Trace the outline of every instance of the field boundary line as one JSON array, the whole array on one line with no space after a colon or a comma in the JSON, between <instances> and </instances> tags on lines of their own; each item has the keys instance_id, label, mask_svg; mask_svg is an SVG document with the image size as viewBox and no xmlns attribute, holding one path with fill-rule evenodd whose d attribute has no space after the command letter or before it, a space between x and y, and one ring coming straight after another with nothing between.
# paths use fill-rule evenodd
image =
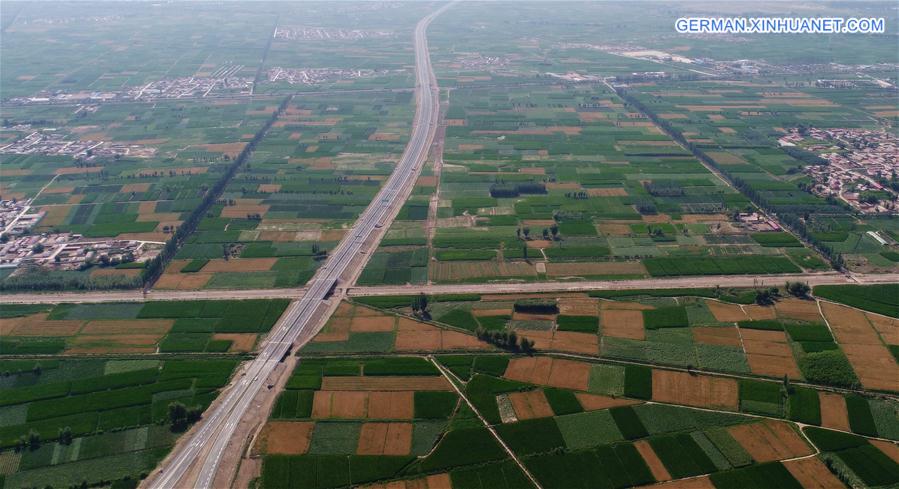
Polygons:
<instances>
[{"instance_id":1,"label":"field boundary line","mask_svg":"<svg viewBox=\"0 0 899 489\"><path fill-rule=\"evenodd\" d=\"M470 408L507 453L510 457L519 467L537 489L544 489L536 479L527 469L499 435L464 394L453 379L458 380L451 372L448 372L430 355L426 358L436 367L452 386L459 396Z\"/></svg>"}]
</instances>

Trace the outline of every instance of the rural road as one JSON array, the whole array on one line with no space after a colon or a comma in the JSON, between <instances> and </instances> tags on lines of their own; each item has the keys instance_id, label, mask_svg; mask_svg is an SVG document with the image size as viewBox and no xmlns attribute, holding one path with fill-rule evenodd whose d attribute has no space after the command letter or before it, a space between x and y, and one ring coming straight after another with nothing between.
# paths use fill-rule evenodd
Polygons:
<instances>
[{"instance_id":1,"label":"rural road","mask_svg":"<svg viewBox=\"0 0 899 489\"><path fill-rule=\"evenodd\" d=\"M307 285L300 299L290 304L261 346L257 357L240 368L239 374L200 421L144 483L144 487L165 489L187 487L207 489L213 487L222 457L240 422L261 390L265 388L270 376L295 344L300 345L312 338L333 304L327 299L349 277L355 277L365 261L360 252L377 247L382 228L386 228L414 185L437 127L438 103L438 90L429 57L426 30L431 21L452 4L447 4L422 19L415 27L414 40L416 75L417 109L410 139L400 160L387 182L359 218L354 226Z\"/></svg>"},{"instance_id":2,"label":"rural road","mask_svg":"<svg viewBox=\"0 0 899 489\"><path fill-rule=\"evenodd\" d=\"M606 280L592 280L557 282L539 282L462 284L367 286L356 286L345 289L349 297L418 294L493 293L573 292L595 290L649 289L665 289L711 287L717 286L726 287L779 286L788 281L802 281L811 285L868 284L899 283L899 273L883 274L853 274L851 279L845 275L835 272L810 274L758 275L742 275ZM81 303L188 300L297 298L304 293L305 288L282 288L278 289L169 291L151 291L144 295L139 291L119 291L56 293L31 293L5 294L0 297L0 304Z\"/></svg>"}]
</instances>

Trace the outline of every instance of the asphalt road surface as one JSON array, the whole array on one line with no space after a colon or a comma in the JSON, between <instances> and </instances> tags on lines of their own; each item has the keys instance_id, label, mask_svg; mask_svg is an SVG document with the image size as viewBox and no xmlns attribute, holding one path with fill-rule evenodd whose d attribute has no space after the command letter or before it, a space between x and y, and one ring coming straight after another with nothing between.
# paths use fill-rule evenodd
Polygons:
<instances>
[{"instance_id":1,"label":"asphalt road surface","mask_svg":"<svg viewBox=\"0 0 899 489\"><path fill-rule=\"evenodd\" d=\"M438 102L438 92L428 53L426 30L431 21L450 5L446 5L421 20L415 27L414 41L416 72L417 109L410 139L398 164L390 178L359 218L351 231L332 253L307 286L302 298L290 304L261 347L258 356L243 368L239 376L205 415L200 423L163 463L159 474L146 486L165 489L188 486L193 478L193 487L206 489L212 486L223 453L233 435L238 423L281 360L295 343L302 343L314 334L317 321L328 308L327 298L341 282L345 275L353 276L358 271L351 268L367 241L379 235L379 230L389 224L390 211L400 204L415 181L436 129Z\"/></svg>"}]
</instances>

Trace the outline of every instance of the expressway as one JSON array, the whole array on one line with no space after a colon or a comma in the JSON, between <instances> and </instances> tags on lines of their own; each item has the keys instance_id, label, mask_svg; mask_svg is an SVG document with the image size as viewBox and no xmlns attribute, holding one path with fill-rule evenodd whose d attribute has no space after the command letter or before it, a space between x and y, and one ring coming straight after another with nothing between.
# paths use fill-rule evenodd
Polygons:
<instances>
[{"instance_id":1,"label":"expressway","mask_svg":"<svg viewBox=\"0 0 899 489\"><path fill-rule=\"evenodd\" d=\"M387 182L362 214L351 231L332 253L307 286L302 298L290 304L261 347L258 356L243 368L240 375L205 414L199 425L195 427L162 464L157 474L145 483L146 487L167 489L191 485L204 489L212 487L221 458L240 420L245 414L256 396L264 387L269 376L294 345L300 345L311 339L329 308L328 296L349 276L354 276L365 262L360 256L364 249L376 247L381 228L386 227L410 191L419 173L437 126L438 91L429 58L426 30L431 21L451 5L447 4L421 20L415 27L414 38L416 76L417 106L411 137L397 166Z\"/></svg>"}]
</instances>

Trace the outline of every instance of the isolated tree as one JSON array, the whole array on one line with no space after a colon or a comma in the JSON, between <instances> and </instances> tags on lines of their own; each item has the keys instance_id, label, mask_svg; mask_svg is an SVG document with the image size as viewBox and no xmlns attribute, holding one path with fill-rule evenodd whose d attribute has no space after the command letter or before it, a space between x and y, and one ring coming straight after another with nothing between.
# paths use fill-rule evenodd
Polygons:
<instances>
[{"instance_id":1,"label":"isolated tree","mask_svg":"<svg viewBox=\"0 0 899 489\"><path fill-rule=\"evenodd\" d=\"M797 281L798 282L786 282L786 289L788 293L796 297L803 298L807 297L811 291L811 287L806 283Z\"/></svg>"},{"instance_id":2,"label":"isolated tree","mask_svg":"<svg viewBox=\"0 0 899 489\"><path fill-rule=\"evenodd\" d=\"M183 403L175 401L168 404L168 420L171 425L171 431L183 431L187 425L187 417L188 411L186 407Z\"/></svg>"},{"instance_id":3,"label":"isolated tree","mask_svg":"<svg viewBox=\"0 0 899 489\"><path fill-rule=\"evenodd\" d=\"M70 427L67 426L58 430L58 440L60 444L65 445L71 445L73 438L72 431Z\"/></svg>"},{"instance_id":4,"label":"isolated tree","mask_svg":"<svg viewBox=\"0 0 899 489\"><path fill-rule=\"evenodd\" d=\"M529 239L530 232L530 228L529 227L525 227L523 230L523 234L524 234L526 240Z\"/></svg>"}]
</instances>

